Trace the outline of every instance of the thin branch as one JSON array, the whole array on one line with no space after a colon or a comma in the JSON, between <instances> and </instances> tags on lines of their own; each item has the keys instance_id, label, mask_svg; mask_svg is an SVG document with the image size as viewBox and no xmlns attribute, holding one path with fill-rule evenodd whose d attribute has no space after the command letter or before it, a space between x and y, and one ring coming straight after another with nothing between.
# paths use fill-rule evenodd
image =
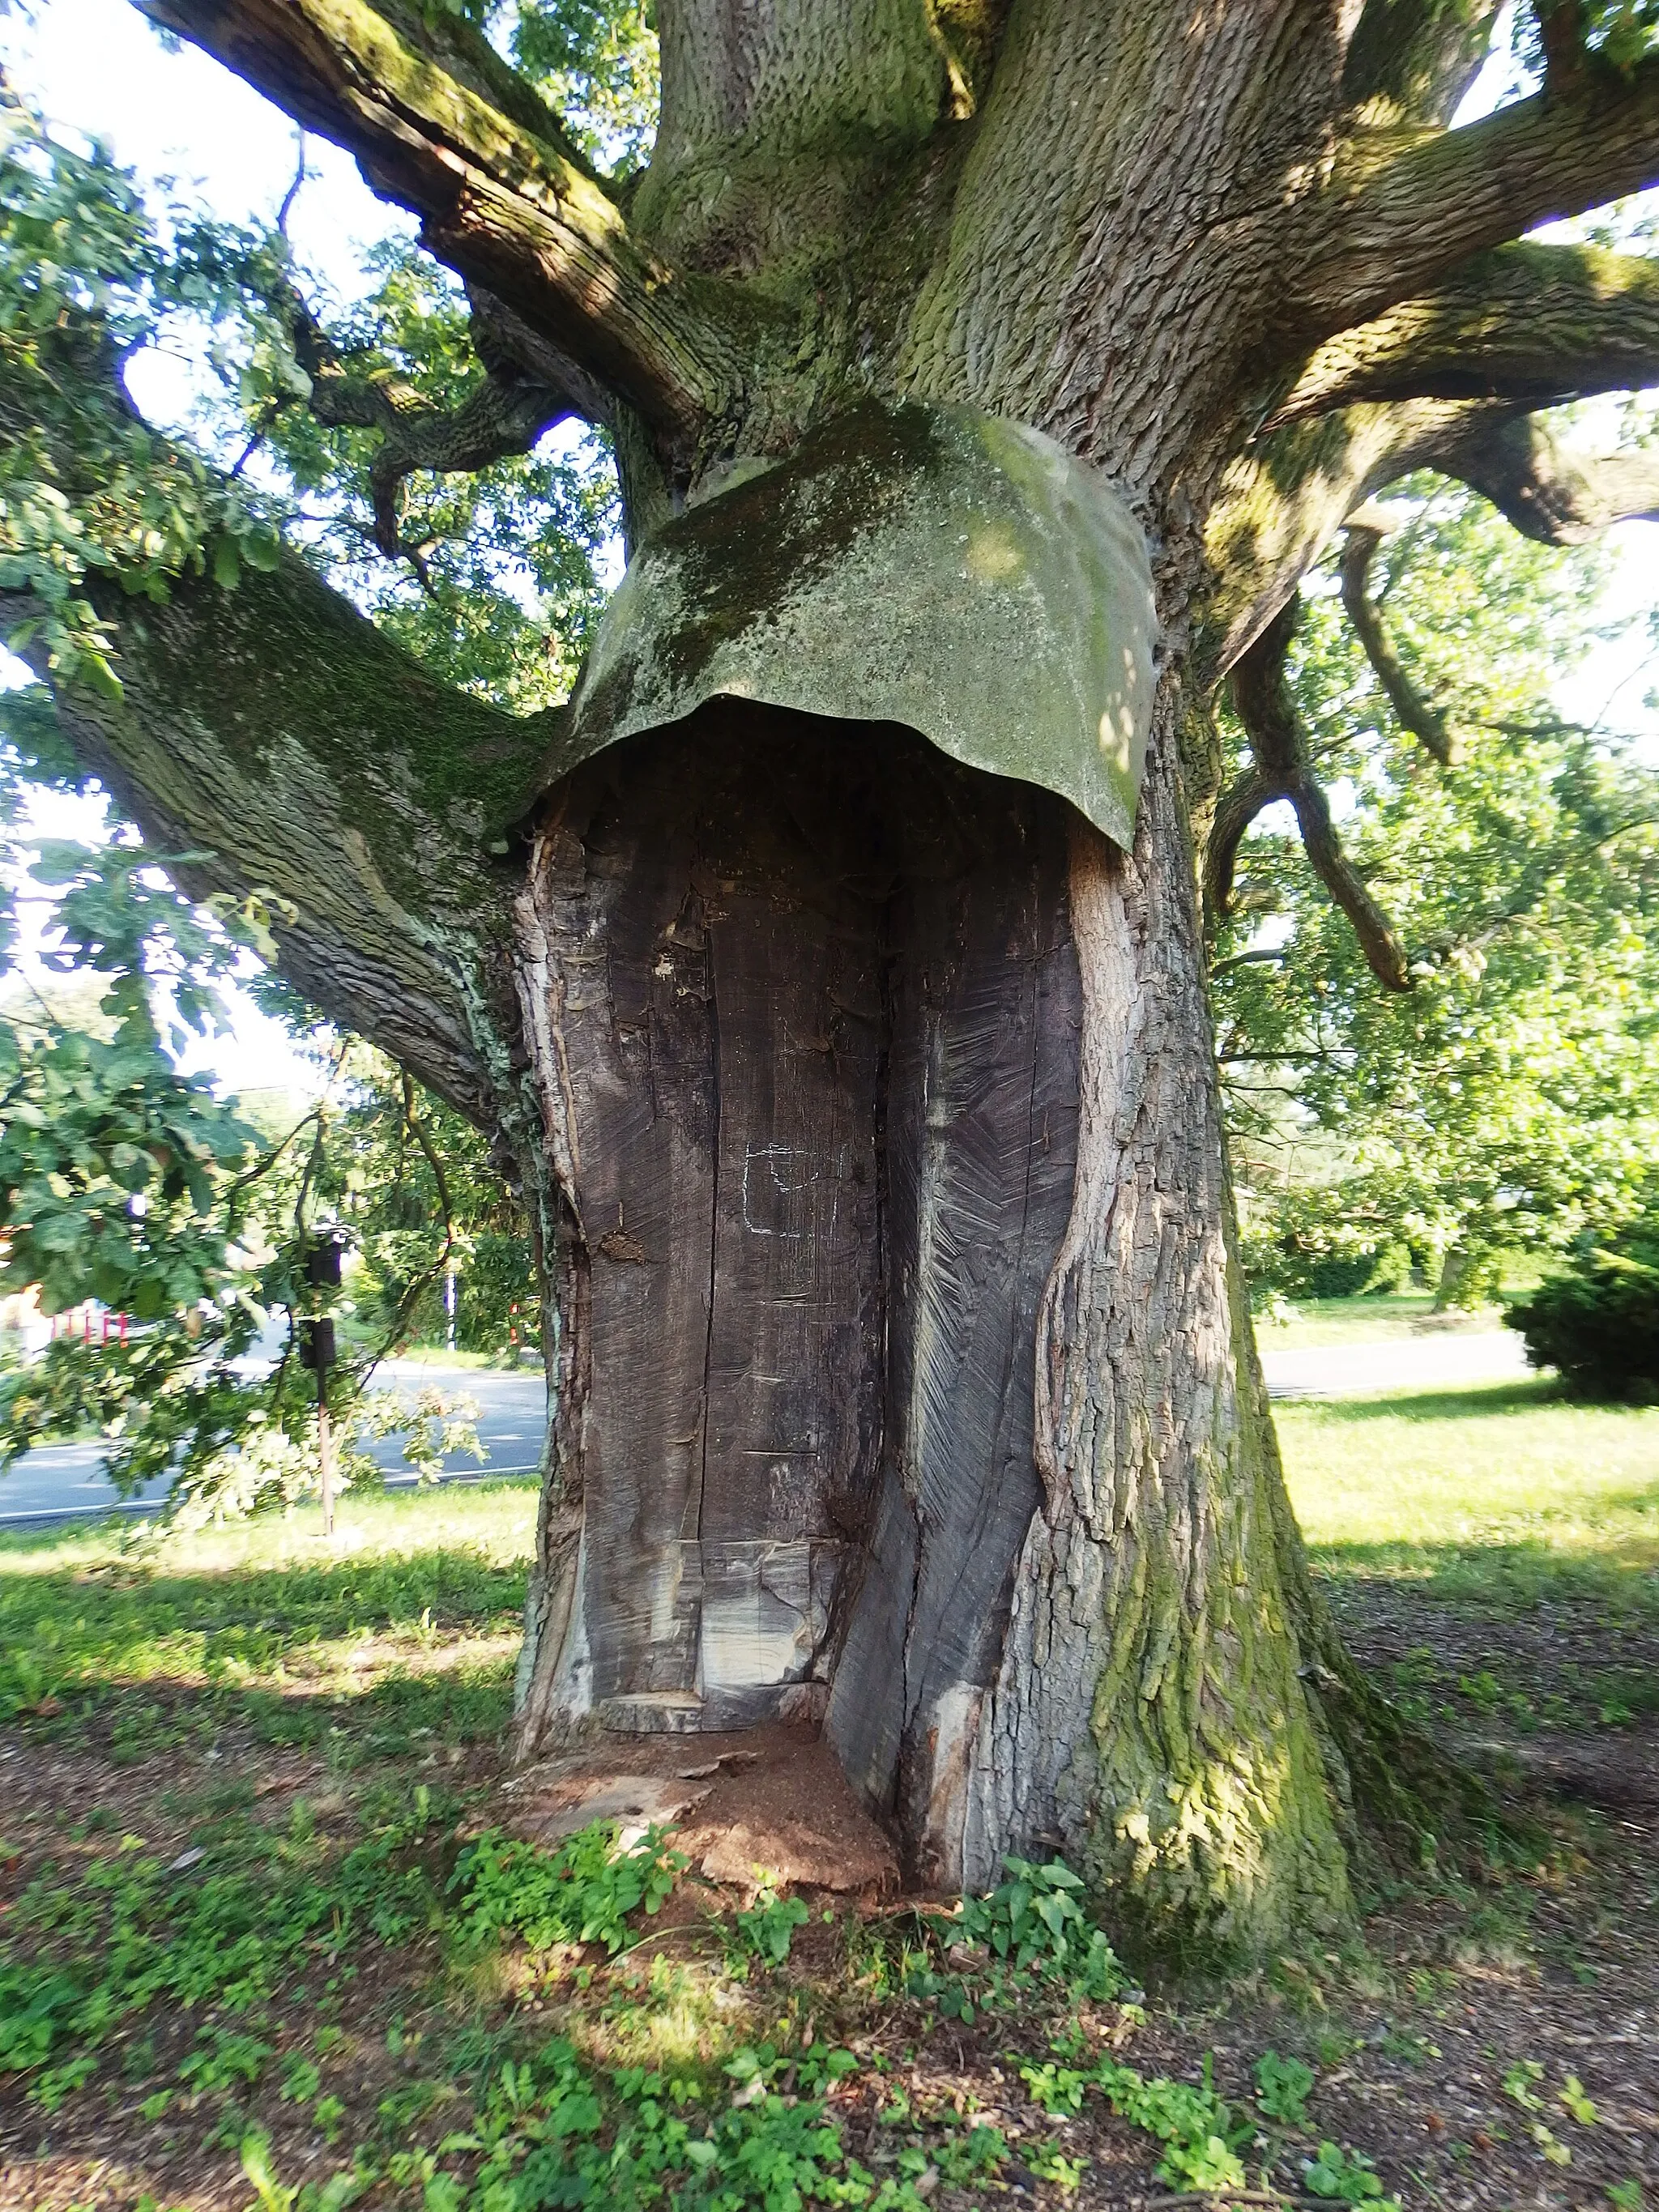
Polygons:
<instances>
[{"instance_id":1,"label":"thin branch","mask_svg":"<svg viewBox=\"0 0 1659 2212\"><path fill-rule=\"evenodd\" d=\"M1306 744L1287 680L1286 665L1300 612L1300 599L1293 595L1235 665L1231 678L1234 702L1251 744L1255 763L1218 809L1218 825L1231 841L1224 862L1212 874L1210 888L1213 912L1224 915L1231 896L1233 866L1243 830L1264 805L1280 797L1291 801L1310 862L1354 928L1368 963L1384 987L1400 992L1413 988L1406 954L1389 921L1345 854L1332 823L1328 800L1308 762Z\"/></svg>"},{"instance_id":2,"label":"thin branch","mask_svg":"<svg viewBox=\"0 0 1659 2212\"><path fill-rule=\"evenodd\" d=\"M305 131L301 127L295 130L296 150L296 164L295 173L281 202L276 217L276 228L279 236L286 242L288 235L288 224L294 204L307 179L307 170Z\"/></svg>"},{"instance_id":3,"label":"thin branch","mask_svg":"<svg viewBox=\"0 0 1659 2212\"><path fill-rule=\"evenodd\" d=\"M454 1208L446 1170L424 1124L415 1110L415 1082L407 1070L399 1070L405 1129L411 1133L433 1175L439 1196L444 1226L444 1242L438 1265L447 1263L454 1244Z\"/></svg>"},{"instance_id":4,"label":"thin branch","mask_svg":"<svg viewBox=\"0 0 1659 2212\"><path fill-rule=\"evenodd\" d=\"M239 1233L243 1220L239 1202L243 1191L259 1181L274 1168L304 1129L316 1121L320 1109L313 1106L288 1133L227 1184L225 1193L229 1203L227 1218L229 1226L228 1232L233 1238Z\"/></svg>"},{"instance_id":5,"label":"thin branch","mask_svg":"<svg viewBox=\"0 0 1659 2212\"><path fill-rule=\"evenodd\" d=\"M1275 780L1254 763L1243 773L1218 800L1205 854L1204 880L1205 904L1212 926L1232 912L1237 851L1246 833L1261 811L1285 793Z\"/></svg>"},{"instance_id":6,"label":"thin branch","mask_svg":"<svg viewBox=\"0 0 1659 2212\"><path fill-rule=\"evenodd\" d=\"M1368 592L1370 573L1387 528L1364 519L1363 512L1349 519L1340 570L1342 601L1351 623L1401 726L1419 740L1443 768L1455 766L1460 755L1457 741L1443 713L1420 692L1400 659L1377 605Z\"/></svg>"},{"instance_id":7,"label":"thin branch","mask_svg":"<svg viewBox=\"0 0 1659 2212\"><path fill-rule=\"evenodd\" d=\"M415 1082L407 1069L398 1068L404 1130L412 1133L435 1180L443 1218L444 1237L435 1259L412 1277L398 1300L378 1345L349 1367L350 1389L359 1391L380 1362L395 1349L421 1298L448 1266L455 1244L453 1207L446 1170L415 1108Z\"/></svg>"},{"instance_id":8,"label":"thin branch","mask_svg":"<svg viewBox=\"0 0 1659 2212\"><path fill-rule=\"evenodd\" d=\"M1353 927L1369 966L1385 988L1403 993L1413 987L1405 951L1388 919L1344 853L1335 832L1324 789L1310 775L1290 794L1310 862Z\"/></svg>"},{"instance_id":9,"label":"thin branch","mask_svg":"<svg viewBox=\"0 0 1659 2212\"><path fill-rule=\"evenodd\" d=\"M430 402L396 371L383 365L360 364L337 349L295 284L285 283L279 301L297 362L310 385L307 404L313 416L328 426L378 430L380 439L369 468L374 544L387 557L407 557L425 586L420 548L402 538L400 511L402 486L417 470L441 473L477 471L501 459L528 452L548 428L576 410L566 393L539 383L512 362L501 362L455 408L445 408Z\"/></svg>"},{"instance_id":10,"label":"thin branch","mask_svg":"<svg viewBox=\"0 0 1659 2212\"><path fill-rule=\"evenodd\" d=\"M1209 971L1212 979L1243 967L1257 964L1279 964L1289 957L1285 947L1264 948L1249 950L1212 964Z\"/></svg>"},{"instance_id":11,"label":"thin branch","mask_svg":"<svg viewBox=\"0 0 1659 2212\"><path fill-rule=\"evenodd\" d=\"M1275 1065L1282 1063L1309 1064L1341 1064L1340 1057L1322 1045L1310 1045L1301 1048L1287 1046L1264 1052L1222 1052L1218 1058L1224 1064L1239 1066L1254 1065Z\"/></svg>"}]
</instances>

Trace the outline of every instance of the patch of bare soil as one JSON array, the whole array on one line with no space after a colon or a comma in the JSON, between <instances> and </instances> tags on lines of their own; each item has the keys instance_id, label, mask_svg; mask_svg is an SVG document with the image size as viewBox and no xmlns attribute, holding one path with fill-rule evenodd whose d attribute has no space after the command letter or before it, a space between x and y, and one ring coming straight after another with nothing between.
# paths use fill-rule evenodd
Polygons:
<instances>
[{"instance_id":1,"label":"patch of bare soil","mask_svg":"<svg viewBox=\"0 0 1659 2212\"><path fill-rule=\"evenodd\" d=\"M677 1825L676 1845L708 1881L752 1890L763 1869L785 1885L859 1897L872 1904L897 1890L899 1869L891 1842L860 1804L832 1752L812 1724L775 1723L739 1734L607 1737L569 1757L544 1762L507 1782L503 1792L512 1808L504 1825L527 1839L550 1844L596 1819L612 1817L640 1830L653 1823Z\"/></svg>"}]
</instances>

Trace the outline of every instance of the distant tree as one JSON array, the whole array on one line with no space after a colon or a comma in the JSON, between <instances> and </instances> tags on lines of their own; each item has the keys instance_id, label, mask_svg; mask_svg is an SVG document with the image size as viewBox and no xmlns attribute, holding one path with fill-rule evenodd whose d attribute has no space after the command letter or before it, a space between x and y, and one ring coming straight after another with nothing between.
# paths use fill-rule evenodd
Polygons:
<instances>
[{"instance_id":1,"label":"distant tree","mask_svg":"<svg viewBox=\"0 0 1659 2212\"><path fill-rule=\"evenodd\" d=\"M1659 1211L1638 1218L1607 1239L1584 1238L1565 1264L1553 1270L1529 1296L1512 1305L1504 1317L1522 1334L1532 1364L1556 1369L1568 1389L1579 1395L1650 1403L1659 1401Z\"/></svg>"},{"instance_id":2,"label":"distant tree","mask_svg":"<svg viewBox=\"0 0 1659 2212\"><path fill-rule=\"evenodd\" d=\"M521 1346L540 1353L540 1288L531 1219L477 1127L416 1085L408 1073L360 1042L349 1042L340 1055L335 1102L328 1117L324 1189L335 1216L350 1235L356 1259L350 1277L354 1341L378 1346L444 1345L450 1335L445 1285L453 1278L455 1348L491 1353Z\"/></svg>"},{"instance_id":3,"label":"distant tree","mask_svg":"<svg viewBox=\"0 0 1659 2212\"><path fill-rule=\"evenodd\" d=\"M1516 545L1490 507L1440 480L1407 482L1389 512L1350 525L1343 548L1310 579L1287 665L1288 698L1318 774L1346 794L1343 846L1367 897L1389 915L1412 989L1381 991L1360 939L1306 861L1293 829L1259 825L1238 849L1218 932L1212 985L1248 1249L1261 1279L1308 1292L1396 1279L1409 1251L1450 1305L1488 1293L1505 1257L1561 1249L1591 1223L1611 1228L1642 1207L1659 1158L1659 770L1614 731L1571 727L1552 703L1554 686L1593 647L1605 564L1594 550ZM1370 595L1362 619L1380 669L1348 613L1361 570Z\"/></svg>"},{"instance_id":4,"label":"distant tree","mask_svg":"<svg viewBox=\"0 0 1659 2212\"><path fill-rule=\"evenodd\" d=\"M321 1311L305 1260L319 1236L341 1234L365 1254L378 1324L325 1379L327 1401L341 1431L343 1480L374 1479L373 1466L354 1443L355 1425L404 1436L406 1455L418 1467L471 1441L471 1425L441 1392L404 1413L386 1397L363 1395L376 1358L410 1334L420 1304L466 1243L453 1194L478 1207L481 1140L469 1129L446 1168L411 1079L360 1047L337 1046L330 1096L288 1116L273 1138L199 1077L180 1076L169 1048L182 1032L211 1033L216 1013L216 980L270 940L258 901L200 912L168 884L142 848L118 843L100 850L48 845L24 886L56 888L59 901L46 957L76 986L64 1009L15 988L0 1010L0 1292L33 1291L49 1316L96 1300L132 1324L113 1340L66 1333L37 1360L0 1375L0 1466L37 1443L97 1427L117 1489L131 1492L167 1475L173 1504L197 1516L292 1502L317 1486L316 1382L289 1348L270 1372L242 1366L268 1319ZM484 1182L483 1218L496 1223L510 1205L492 1177ZM374 1262L389 1237L398 1249L396 1282L376 1278Z\"/></svg>"}]
</instances>

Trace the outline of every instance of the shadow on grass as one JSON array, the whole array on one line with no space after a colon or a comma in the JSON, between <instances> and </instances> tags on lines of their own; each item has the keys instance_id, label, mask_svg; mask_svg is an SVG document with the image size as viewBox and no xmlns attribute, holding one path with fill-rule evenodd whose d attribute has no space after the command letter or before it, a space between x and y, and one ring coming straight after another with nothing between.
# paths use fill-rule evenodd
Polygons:
<instances>
[{"instance_id":1,"label":"shadow on grass","mask_svg":"<svg viewBox=\"0 0 1659 2212\"><path fill-rule=\"evenodd\" d=\"M526 1571L460 1548L405 1555L199 1574L124 1565L0 1574L0 1715L61 1741L99 1741L118 1759L143 1757L175 1744L210 1742L223 1728L270 1745L332 1746L345 1757L395 1755L416 1747L420 1736L453 1744L499 1733L509 1718L514 1650L525 1596ZM445 1651L461 1635L505 1641L507 1651Z\"/></svg>"},{"instance_id":2,"label":"shadow on grass","mask_svg":"<svg viewBox=\"0 0 1659 2212\"><path fill-rule=\"evenodd\" d=\"M1588 1607L1607 1620L1659 1626L1659 1544L1634 1559L1565 1552L1540 1540L1461 1544L1327 1543L1309 1546L1309 1559L1317 1576L1332 1582L1389 1583L1398 1586L1403 1597L1468 1606L1512 1614L1552 1607ZM1659 1507L1659 1491L1648 1491L1627 1502Z\"/></svg>"},{"instance_id":3,"label":"shadow on grass","mask_svg":"<svg viewBox=\"0 0 1659 2212\"><path fill-rule=\"evenodd\" d=\"M1553 1376L1522 1380L1352 1397L1307 1397L1281 1401L1274 1409L1279 1413L1293 1405L1298 1416L1317 1415L1321 1420L1344 1425L1359 1425L1382 1419L1421 1422L1448 1421L1533 1413L1547 1407L1643 1419L1650 1408L1572 1399Z\"/></svg>"}]
</instances>

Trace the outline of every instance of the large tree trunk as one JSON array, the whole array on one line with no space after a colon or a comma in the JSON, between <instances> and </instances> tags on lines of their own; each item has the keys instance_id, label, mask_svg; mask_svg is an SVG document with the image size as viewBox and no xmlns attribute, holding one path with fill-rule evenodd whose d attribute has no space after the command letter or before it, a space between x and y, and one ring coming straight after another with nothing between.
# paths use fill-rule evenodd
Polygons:
<instances>
[{"instance_id":1,"label":"large tree trunk","mask_svg":"<svg viewBox=\"0 0 1659 2212\"><path fill-rule=\"evenodd\" d=\"M1569 535L1652 503L1652 471L1569 467L1528 421L1540 398L1627 385L1659 366L1650 268L1504 240L1644 181L1659 156L1659 61L1618 72L1566 41L1545 94L1455 133L1442 128L1486 48L1497 0L1218 0L1179 21L1155 1L662 1L661 138L638 185L613 191L464 19L386 0L140 0L357 156L471 289L485 385L448 416L335 362L313 406L381 434L376 483L394 544L396 485L415 467L468 468L575 411L611 431L634 542L872 398L969 408L1045 434L1111 492L1150 551L1159 635L1156 704L1132 850L1048 790L947 761L909 727L821 720L725 698L612 745L542 791L518 876L507 811L467 795L481 760L513 783L552 730L508 738L483 706L320 743L273 684L271 739L177 677L210 628L196 585L129 658L125 708L65 702L139 814L223 856L212 879L286 882L281 844L241 819L297 805L352 858L379 930L343 951L356 892L293 882L295 963L322 999L400 1048L514 1145L541 1209L553 1424L522 1674L519 1747L526 1756L580 1729L726 1728L776 1713L820 1717L855 1782L896 1826L919 1879L984 1882L1004 1852L1064 1849L1147 1936L1261 1949L1349 1909L1345 1845L1364 1815L1421 1834L1434 1770L1347 1662L1310 1585L1279 1468L1231 1240L1193 848L1218 823L1212 894L1224 904L1238 838L1262 804L1291 797L1313 860L1393 988L1407 963L1339 845L1283 688L1296 580L1364 493L1426 463L1482 485L1534 534ZM1207 700L1231 669L1255 764L1224 797ZM341 613L327 645L343 672L383 659ZM428 897L391 793L428 821ZM890 665L909 634L902 580L884 623ZM259 590L297 605L317 586L290 572ZM182 728L182 778L155 733Z\"/></svg>"},{"instance_id":2,"label":"large tree trunk","mask_svg":"<svg viewBox=\"0 0 1659 2212\"><path fill-rule=\"evenodd\" d=\"M914 1873L933 1884L986 1883L1005 1852L1060 1848L1139 1897L1148 1917L1201 1919L1243 1942L1340 1914L1346 1889L1325 1771L1276 1532L1289 1526L1261 1425L1241 1420L1221 1142L1190 866L1169 770L1154 778L1133 859L1045 792L956 767L908 732L718 702L691 720L603 752L553 792L536 836L522 982L544 1101L564 1164L556 1444L527 1648L520 1744L529 1753L580 1729L726 1729L770 1716L823 1718L851 1778L898 1828Z\"/></svg>"}]
</instances>

